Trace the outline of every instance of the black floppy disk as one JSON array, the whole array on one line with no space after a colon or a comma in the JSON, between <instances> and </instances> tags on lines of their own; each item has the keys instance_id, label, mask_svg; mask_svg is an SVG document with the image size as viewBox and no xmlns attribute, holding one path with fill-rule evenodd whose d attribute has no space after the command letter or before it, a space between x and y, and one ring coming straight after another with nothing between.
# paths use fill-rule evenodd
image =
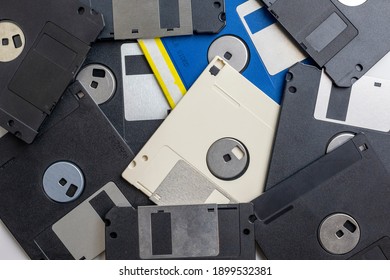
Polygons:
<instances>
[{"instance_id":1,"label":"black floppy disk","mask_svg":"<svg viewBox=\"0 0 390 280\"><path fill-rule=\"evenodd\" d=\"M166 259L255 259L254 225L253 206L249 204L232 204L226 205L206 204L204 205L169 206L153 206L139 207L137 211L131 207L114 207L106 216L106 258L113 260Z\"/></svg>"},{"instance_id":2,"label":"black floppy disk","mask_svg":"<svg viewBox=\"0 0 390 280\"><path fill-rule=\"evenodd\" d=\"M266 186L267 190L274 186L341 144L349 140L356 134L362 132L366 135L386 168L390 171L390 133L341 123L323 120L315 115L317 108L327 107L327 116L344 115L347 107L352 89L332 87L330 99L323 99L320 94L323 73L318 68L301 64L297 64L288 70L287 78L278 126L270 164ZM364 103L367 107L361 111L370 112L369 107L373 105L372 100L368 99ZM378 93L374 88L381 89L373 85L371 89L374 95ZM376 120L385 123L389 121L385 118ZM382 86L386 86L386 82L381 80ZM361 82L359 80L354 86Z\"/></svg>"},{"instance_id":3,"label":"black floppy disk","mask_svg":"<svg viewBox=\"0 0 390 280\"><path fill-rule=\"evenodd\" d=\"M119 133L125 140L134 153L138 152L154 133L169 113L170 108L156 79L137 42L135 41L105 41L95 43L87 57L85 62L76 78L93 98Z\"/></svg>"},{"instance_id":4,"label":"black floppy disk","mask_svg":"<svg viewBox=\"0 0 390 280\"><path fill-rule=\"evenodd\" d=\"M268 7L270 11L274 16L301 46L315 61L320 67L324 67L326 72L339 87L350 87L355 81L361 77L384 56L390 51L390 34L387 27L390 23L390 3L386 0L368 0L361 3L353 4L345 0L262 0Z\"/></svg>"},{"instance_id":5,"label":"black floppy disk","mask_svg":"<svg viewBox=\"0 0 390 280\"><path fill-rule=\"evenodd\" d=\"M180 35L188 35L194 33L217 33L226 25L225 10L225 0L145 0L141 1L135 0L80 0L92 9L103 13L106 25L102 33L100 34L99 39L128 39L149 38Z\"/></svg>"},{"instance_id":6,"label":"black floppy disk","mask_svg":"<svg viewBox=\"0 0 390 280\"><path fill-rule=\"evenodd\" d=\"M309 165L282 182L253 201L257 218L255 222L256 234L256 240L268 259L390 259L390 230L388 207L390 196L390 175L376 154L375 150L363 133L358 135L338 148Z\"/></svg>"},{"instance_id":7,"label":"black floppy disk","mask_svg":"<svg viewBox=\"0 0 390 280\"><path fill-rule=\"evenodd\" d=\"M51 114L54 107L82 64L90 48L90 43L95 40L103 28L104 24L102 15L92 11L84 6L80 2L73 0L61 0L53 1L49 0L29 1L24 0L16 1L5 0L1 2L0 17L0 82L1 86L0 93L0 125L24 141L29 143L33 141L46 117Z\"/></svg>"},{"instance_id":8,"label":"black floppy disk","mask_svg":"<svg viewBox=\"0 0 390 280\"><path fill-rule=\"evenodd\" d=\"M52 115L45 124L33 144L29 145L19 140L9 133L0 139L0 218L23 248L32 259L92 259L104 251L104 215L115 205L137 206L149 204L147 198L134 188L129 188L127 183L122 179L120 173L134 156L125 143L80 84L76 83L68 88Z\"/></svg>"}]
</instances>

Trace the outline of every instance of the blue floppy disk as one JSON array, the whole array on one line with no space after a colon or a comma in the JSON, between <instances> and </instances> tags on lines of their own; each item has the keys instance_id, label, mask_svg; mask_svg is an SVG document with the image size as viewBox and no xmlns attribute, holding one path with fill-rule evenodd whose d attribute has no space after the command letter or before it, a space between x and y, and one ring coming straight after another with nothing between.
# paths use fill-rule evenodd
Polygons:
<instances>
[{"instance_id":1,"label":"blue floppy disk","mask_svg":"<svg viewBox=\"0 0 390 280\"><path fill-rule=\"evenodd\" d=\"M161 41L184 85L188 90L210 62L217 55L224 58L232 66L275 101L280 103L284 84L284 79L287 69L296 63L305 59L305 55L290 39L278 24L266 8L256 0L228 0L226 4L226 10L227 26L218 34L162 38Z\"/></svg>"}]
</instances>

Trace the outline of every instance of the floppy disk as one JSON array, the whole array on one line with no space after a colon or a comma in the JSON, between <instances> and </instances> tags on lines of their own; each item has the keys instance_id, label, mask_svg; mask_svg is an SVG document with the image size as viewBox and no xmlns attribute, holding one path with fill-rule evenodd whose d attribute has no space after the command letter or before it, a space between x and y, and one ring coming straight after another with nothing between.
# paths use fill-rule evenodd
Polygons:
<instances>
[{"instance_id":1,"label":"floppy disk","mask_svg":"<svg viewBox=\"0 0 390 280\"><path fill-rule=\"evenodd\" d=\"M169 113L170 108L141 50L135 41L107 41L94 44L80 72L76 78L83 86L96 102L119 133L125 140L134 153L138 153L139 151L156 130Z\"/></svg>"},{"instance_id":2,"label":"floppy disk","mask_svg":"<svg viewBox=\"0 0 390 280\"><path fill-rule=\"evenodd\" d=\"M180 205L210 203L244 203L253 199L262 193L264 187L274 135L279 113L279 105L258 89L233 68L217 56L211 63L175 109L171 113L144 147L123 173L124 178L147 195L154 202L159 205Z\"/></svg>"},{"instance_id":3,"label":"floppy disk","mask_svg":"<svg viewBox=\"0 0 390 280\"><path fill-rule=\"evenodd\" d=\"M133 155L126 145L84 89L77 82L69 88L35 141L32 145L28 145L8 133L0 139L0 218L23 248L31 259L92 259L104 251L104 215L114 206L135 206L148 204L148 199L134 188L129 188L118 172L128 164Z\"/></svg>"},{"instance_id":4,"label":"floppy disk","mask_svg":"<svg viewBox=\"0 0 390 280\"><path fill-rule=\"evenodd\" d=\"M0 83L2 87L0 91L0 125L27 143L31 143L37 135L39 129L46 118L52 111L57 102L77 72L90 48L90 43L94 41L104 26L102 15L91 11L83 6L76 0L59 0L54 2L49 0L32 1L22 0L15 2L7 0L2 2L0 13Z\"/></svg>"},{"instance_id":5,"label":"floppy disk","mask_svg":"<svg viewBox=\"0 0 390 280\"><path fill-rule=\"evenodd\" d=\"M334 148L338 145L352 138L356 133L364 132L375 149L386 168L390 169L390 141L388 113L386 107L388 103L387 90L390 84L384 75L377 75L374 68L351 88L339 88L331 85L329 79L318 68L301 64L297 64L290 69L287 78L283 102L270 165L266 187L268 189L285 179Z\"/></svg>"},{"instance_id":6,"label":"floppy disk","mask_svg":"<svg viewBox=\"0 0 390 280\"><path fill-rule=\"evenodd\" d=\"M220 56L255 85L277 102L280 102L286 69L305 58L301 50L292 43L266 9L257 0L228 0L226 4L226 10L227 26L217 35L202 35L179 37L163 38L162 43L158 40L142 40L141 45L156 76L160 77L159 81L172 107L178 103L183 94L183 87L189 89L205 68L216 56ZM177 82L178 76L185 86Z\"/></svg>"},{"instance_id":7,"label":"floppy disk","mask_svg":"<svg viewBox=\"0 0 390 280\"><path fill-rule=\"evenodd\" d=\"M139 207L138 211L131 207L114 207L106 216L106 258L113 260L168 259L241 259L246 260L255 259L254 223L253 206L249 204L233 204L225 205L207 204L205 205L168 206L157 206Z\"/></svg>"},{"instance_id":8,"label":"floppy disk","mask_svg":"<svg viewBox=\"0 0 390 280\"><path fill-rule=\"evenodd\" d=\"M339 87L350 87L355 81L361 77L383 57L390 51L390 36L387 27L390 23L388 15L390 11L390 3L385 0L377 0L359 1L355 3L345 0L262 0L274 16L300 45L314 60L320 67L324 67L325 71Z\"/></svg>"},{"instance_id":9,"label":"floppy disk","mask_svg":"<svg viewBox=\"0 0 390 280\"><path fill-rule=\"evenodd\" d=\"M268 259L347 259L351 258L366 259L390 259L390 233L388 207L390 196L390 175L376 154L375 150L363 133L358 135L338 148L314 162L254 200L253 202L257 218L255 222L256 240Z\"/></svg>"}]
</instances>

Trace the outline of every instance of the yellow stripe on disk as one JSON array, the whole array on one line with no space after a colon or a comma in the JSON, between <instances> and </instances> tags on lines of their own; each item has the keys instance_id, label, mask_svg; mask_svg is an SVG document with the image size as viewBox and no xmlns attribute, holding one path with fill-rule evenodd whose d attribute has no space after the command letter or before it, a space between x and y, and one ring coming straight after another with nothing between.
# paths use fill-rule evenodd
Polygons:
<instances>
[{"instance_id":1,"label":"yellow stripe on disk","mask_svg":"<svg viewBox=\"0 0 390 280\"><path fill-rule=\"evenodd\" d=\"M157 45L170 71L174 78L175 83L178 87L183 96L185 95L186 91L186 89L178 73L177 72L175 67L161 40L162 39L155 39Z\"/></svg>"},{"instance_id":2,"label":"yellow stripe on disk","mask_svg":"<svg viewBox=\"0 0 390 280\"><path fill-rule=\"evenodd\" d=\"M173 109L176 105L169 92L168 88L165 83L163 78L158 70L158 68L154 62L152 57L148 50L148 49L145 44L142 40L138 40L138 42L152 70L162 89L164 94L167 99L170 106Z\"/></svg>"},{"instance_id":3,"label":"yellow stripe on disk","mask_svg":"<svg viewBox=\"0 0 390 280\"><path fill-rule=\"evenodd\" d=\"M177 101L175 101L164 79L162 74L160 72L159 68L155 62L152 55L149 50L147 46L143 40L137 40L157 80L160 85L165 96L171 108L175 108ZM177 87L182 95L186 94L186 89L180 78L161 40L162 39L154 39L156 45L160 53L163 58L165 63L168 68L171 75L174 80L174 83Z\"/></svg>"}]
</instances>

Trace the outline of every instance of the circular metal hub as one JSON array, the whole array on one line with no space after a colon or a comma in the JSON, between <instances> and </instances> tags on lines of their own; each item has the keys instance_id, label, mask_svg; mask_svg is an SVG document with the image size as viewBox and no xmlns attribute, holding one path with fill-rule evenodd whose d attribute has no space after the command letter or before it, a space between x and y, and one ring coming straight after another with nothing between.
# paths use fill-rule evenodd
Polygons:
<instances>
[{"instance_id":1,"label":"circular metal hub","mask_svg":"<svg viewBox=\"0 0 390 280\"><path fill-rule=\"evenodd\" d=\"M249 62L250 57L250 53L246 43L239 38L234 36L229 35L225 35L216 39L210 46L208 52L208 61L210 62L217 56L218 56L224 59L235 69L240 72L244 71L247 66Z\"/></svg>"},{"instance_id":2,"label":"circular metal hub","mask_svg":"<svg viewBox=\"0 0 390 280\"><path fill-rule=\"evenodd\" d=\"M100 105L106 102L111 99L115 92L116 88L116 80L114 75L111 70L106 67L102 65L97 64L93 64L87 66L80 71L76 78L83 86L95 102Z\"/></svg>"},{"instance_id":3,"label":"circular metal hub","mask_svg":"<svg viewBox=\"0 0 390 280\"><path fill-rule=\"evenodd\" d=\"M20 28L15 24L11 22L7 21L1 21L0 24L0 62L9 62L15 60L22 52L25 46L25 38L24 34Z\"/></svg>"},{"instance_id":4,"label":"circular metal hub","mask_svg":"<svg viewBox=\"0 0 390 280\"><path fill-rule=\"evenodd\" d=\"M84 183L85 185L84 177L81 170L75 165L71 163L67 162L57 162L49 167L46 171L43 177L43 187L45 192L49 198L57 202L63 203L75 201L82 193L84 189Z\"/></svg>"},{"instance_id":5,"label":"circular metal hub","mask_svg":"<svg viewBox=\"0 0 390 280\"><path fill-rule=\"evenodd\" d=\"M211 173L218 178L224 180L233 180L238 178L242 176L246 171L249 165L249 155L246 148L242 143L237 140L230 138L224 138L215 142L209 149L207 153L207 165Z\"/></svg>"},{"instance_id":6,"label":"circular metal hub","mask_svg":"<svg viewBox=\"0 0 390 280\"><path fill-rule=\"evenodd\" d=\"M339 255L345 254L350 252L356 247L359 242L360 238L360 229L358 224L351 216L344 214L333 214L325 219L320 226L319 231L319 239L322 246L325 250L332 254Z\"/></svg>"},{"instance_id":7,"label":"circular metal hub","mask_svg":"<svg viewBox=\"0 0 390 280\"><path fill-rule=\"evenodd\" d=\"M355 137L355 134L347 132L343 133L342 133L333 138L329 144L328 145L326 152L327 154L331 152L344 144L350 140Z\"/></svg>"}]
</instances>

